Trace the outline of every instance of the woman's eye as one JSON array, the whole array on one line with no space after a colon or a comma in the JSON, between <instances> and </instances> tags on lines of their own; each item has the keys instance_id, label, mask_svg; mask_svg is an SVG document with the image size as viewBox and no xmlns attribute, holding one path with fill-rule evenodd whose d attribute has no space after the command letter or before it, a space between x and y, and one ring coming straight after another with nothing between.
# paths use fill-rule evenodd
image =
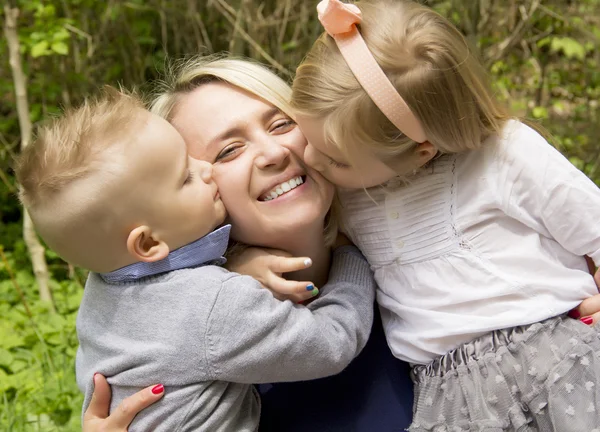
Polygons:
<instances>
[{"instance_id":1,"label":"woman's eye","mask_svg":"<svg viewBox=\"0 0 600 432\"><path fill-rule=\"evenodd\" d=\"M296 124L293 120L289 119L285 119L274 123L272 131L278 131L287 130L296 125Z\"/></svg>"},{"instance_id":2,"label":"woman's eye","mask_svg":"<svg viewBox=\"0 0 600 432\"><path fill-rule=\"evenodd\" d=\"M231 145L229 146L224 148L217 156L215 162L224 160L225 159L229 159L238 153L242 146L240 145Z\"/></svg>"}]
</instances>

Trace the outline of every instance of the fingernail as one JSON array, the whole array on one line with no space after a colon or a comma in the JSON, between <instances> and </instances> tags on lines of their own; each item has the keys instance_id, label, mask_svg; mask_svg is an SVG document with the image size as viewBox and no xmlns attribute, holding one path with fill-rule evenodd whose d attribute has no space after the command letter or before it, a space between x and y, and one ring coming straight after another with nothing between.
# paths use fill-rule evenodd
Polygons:
<instances>
[{"instance_id":1,"label":"fingernail","mask_svg":"<svg viewBox=\"0 0 600 432\"><path fill-rule=\"evenodd\" d=\"M151 389L152 393L156 395L164 392L164 387L162 384L158 384L160 385L157 385Z\"/></svg>"},{"instance_id":2,"label":"fingernail","mask_svg":"<svg viewBox=\"0 0 600 432\"><path fill-rule=\"evenodd\" d=\"M591 325L593 322L593 318L589 317L583 317L585 318L581 318L580 321L587 325Z\"/></svg>"},{"instance_id":3,"label":"fingernail","mask_svg":"<svg viewBox=\"0 0 600 432\"><path fill-rule=\"evenodd\" d=\"M314 288L312 291L312 296L314 297L318 295L319 294L319 290L318 288Z\"/></svg>"},{"instance_id":4,"label":"fingernail","mask_svg":"<svg viewBox=\"0 0 600 432\"><path fill-rule=\"evenodd\" d=\"M94 373L93 377L93 381L94 385L96 385L95 381L96 377L99 373L95 372L97 373Z\"/></svg>"},{"instance_id":5,"label":"fingernail","mask_svg":"<svg viewBox=\"0 0 600 432\"><path fill-rule=\"evenodd\" d=\"M574 319L576 319L580 318L580 312L576 309L572 309L568 314L568 316Z\"/></svg>"},{"instance_id":6,"label":"fingernail","mask_svg":"<svg viewBox=\"0 0 600 432\"><path fill-rule=\"evenodd\" d=\"M304 260L304 263L305 267L308 267L312 265L312 260L309 258L308 258Z\"/></svg>"},{"instance_id":7,"label":"fingernail","mask_svg":"<svg viewBox=\"0 0 600 432\"><path fill-rule=\"evenodd\" d=\"M313 284L310 284L306 286L306 290L308 291L312 291L315 288Z\"/></svg>"}]
</instances>

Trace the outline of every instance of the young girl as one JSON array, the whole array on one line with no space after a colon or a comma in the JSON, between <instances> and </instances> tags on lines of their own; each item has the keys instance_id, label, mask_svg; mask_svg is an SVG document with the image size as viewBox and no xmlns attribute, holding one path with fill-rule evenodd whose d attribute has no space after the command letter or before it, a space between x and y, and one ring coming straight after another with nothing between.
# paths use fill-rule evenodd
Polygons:
<instances>
[{"instance_id":1,"label":"young girl","mask_svg":"<svg viewBox=\"0 0 600 432\"><path fill-rule=\"evenodd\" d=\"M349 4L324 0L317 9L327 33L321 36L298 69L292 90L298 122L309 141L304 154L306 161L339 187L344 229L369 260L379 285L378 297L388 341L395 356L414 365L415 411L410 431L600 431L600 337L587 316L580 321L567 319L564 314L598 290L582 256L587 255L600 265L600 193L597 187L554 149L535 130L508 115L491 90L484 71L458 30L433 10L408 1Z\"/></svg>"}]
</instances>

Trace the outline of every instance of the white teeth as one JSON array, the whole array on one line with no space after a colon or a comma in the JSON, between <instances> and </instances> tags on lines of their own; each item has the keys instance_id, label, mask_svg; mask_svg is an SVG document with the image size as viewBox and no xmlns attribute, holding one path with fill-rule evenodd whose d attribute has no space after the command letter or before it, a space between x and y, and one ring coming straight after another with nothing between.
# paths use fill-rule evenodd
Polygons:
<instances>
[{"instance_id":1,"label":"white teeth","mask_svg":"<svg viewBox=\"0 0 600 432\"><path fill-rule=\"evenodd\" d=\"M303 183L302 177L298 175L298 177L291 179L276 186L269 192L263 195L262 201L269 201L275 199L280 196L294 189Z\"/></svg>"}]
</instances>

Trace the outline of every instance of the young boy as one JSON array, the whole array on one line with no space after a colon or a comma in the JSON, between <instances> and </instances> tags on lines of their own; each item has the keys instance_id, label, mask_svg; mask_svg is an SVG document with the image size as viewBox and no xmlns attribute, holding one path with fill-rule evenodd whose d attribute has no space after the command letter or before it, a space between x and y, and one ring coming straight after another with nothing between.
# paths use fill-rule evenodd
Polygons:
<instances>
[{"instance_id":1,"label":"young boy","mask_svg":"<svg viewBox=\"0 0 600 432\"><path fill-rule=\"evenodd\" d=\"M37 141L23 152L15 172L22 187L21 197L44 241L67 261L90 270L77 322L80 347L77 356L77 382L85 394L84 411L90 402L95 371L108 376L113 392L111 409L128 396L156 381L165 385L165 398L137 415L129 431L255 431L258 425L260 402L251 383L311 379L340 372L363 347L370 332L375 286L367 263L353 246L337 248L329 281L317 299L307 307L277 300L253 278L231 273L215 264L223 264L230 226L222 226L226 213L211 175L211 164L188 157L183 139L168 122L147 112L137 98L108 89L104 96L69 113L42 130Z\"/></svg>"}]
</instances>

